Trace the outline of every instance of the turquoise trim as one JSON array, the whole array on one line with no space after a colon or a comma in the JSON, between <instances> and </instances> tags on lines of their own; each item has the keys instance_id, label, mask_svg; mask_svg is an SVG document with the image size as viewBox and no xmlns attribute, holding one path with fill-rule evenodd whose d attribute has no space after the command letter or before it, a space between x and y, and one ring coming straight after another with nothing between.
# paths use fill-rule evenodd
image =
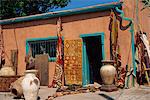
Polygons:
<instances>
[{"instance_id":1,"label":"turquoise trim","mask_svg":"<svg viewBox=\"0 0 150 100\"><path fill-rule=\"evenodd\" d=\"M6 20L2 20L0 21L0 25L9 24L21 22L36 20L46 19L51 18L63 16L73 15L78 14L91 12L102 11L110 9L117 7L121 7L122 3L123 2L112 2L114 3L107 4L97 5L90 7L83 8L77 9L68 10L60 11L52 12L41 14L35 15L24 17L14 18Z\"/></svg>"},{"instance_id":2,"label":"turquoise trim","mask_svg":"<svg viewBox=\"0 0 150 100\"><path fill-rule=\"evenodd\" d=\"M29 52L29 44L27 40L26 43L26 56Z\"/></svg>"},{"instance_id":3,"label":"turquoise trim","mask_svg":"<svg viewBox=\"0 0 150 100\"><path fill-rule=\"evenodd\" d=\"M50 57L49 60L51 62L55 62L56 61L56 57Z\"/></svg>"},{"instance_id":4,"label":"turquoise trim","mask_svg":"<svg viewBox=\"0 0 150 100\"><path fill-rule=\"evenodd\" d=\"M124 12L117 7L116 6L116 11L122 14L120 15L122 18L122 19L132 22L131 27L130 25L131 38L132 52L132 58L133 72L133 76L136 77L136 69L135 56L135 52L134 39L134 27L133 20L130 18L128 18L124 16ZM133 87L134 85L134 79L132 81L133 83Z\"/></svg>"},{"instance_id":5,"label":"turquoise trim","mask_svg":"<svg viewBox=\"0 0 150 100\"><path fill-rule=\"evenodd\" d=\"M55 36L50 36L52 37L40 38L32 38L26 39L26 56L29 52L29 42L33 41L37 41L48 40L57 39L59 37ZM52 62L56 61L56 57L51 57L50 56L49 61Z\"/></svg>"},{"instance_id":6,"label":"turquoise trim","mask_svg":"<svg viewBox=\"0 0 150 100\"><path fill-rule=\"evenodd\" d=\"M104 40L105 36L104 38L104 32L102 32L100 33L87 34L81 34L80 37L82 38L94 36L101 36L102 49L103 53L102 54L102 58L105 59L105 53Z\"/></svg>"},{"instance_id":7,"label":"turquoise trim","mask_svg":"<svg viewBox=\"0 0 150 100\"><path fill-rule=\"evenodd\" d=\"M105 57L105 51L104 42L105 36L104 38L104 33L101 33L101 37L102 49L102 58L104 61Z\"/></svg>"},{"instance_id":8,"label":"turquoise trim","mask_svg":"<svg viewBox=\"0 0 150 100\"><path fill-rule=\"evenodd\" d=\"M136 69L135 56L135 51L134 38L134 28L132 23L131 26L131 30L130 28L132 42L132 61L134 70L133 68L134 72L134 74L133 74L136 78Z\"/></svg>"},{"instance_id":9,"label":"turquoise trim","mask_svg":"<svg viewBox=\"0 0 150 100\"><path fill-rule=\"evenodd\" d=\"M83 41L82 52L82 84L83 86L87 85L88 81L87 74L87 70L84 69L87 69L87 62L86 64L87 59L85 58L87 58L86 54L87 56L86 49L86 45L84 40L81 41Z\"/></svg>"},{"instance_id":10,"label":"turquoise trim","mask_svg":"<svg viewBox=\"0 0 150 100\"><path fill-rule=\"evenodd\" d=\"M83 43L82 48L82 83L83 87L87 85L88 84L90 84L90 73L89 75L90 72L88 59L86 49L86 43L84 39L84 38L89 37L100 36L101 40L102 50L102 59L104 60L105 59L105 55L104 42L104 32L102 32L100 33L86 34L81 34L80 36L82 39L82 45Z\"/></svg>"},{"instance_id":11,"label":"turquoise trim","mask_svg":"<svg viewBox=\"0 0 150 100\"><path fill-rule=\"evenodd\" d=\"M46 40L55 39L59 38L56 36L49 36L51 37L41 38L29 38L25 40L27 41L39 41Z\"/></svg>"},{"instance_id":12,"label":"turquoise trim","mask_svg":"<svg viewBox=\"0 0 150 100\"><path fill-rule=\"evenodd\" d=\"M95 36L100 36L105 33L103 32L99 33L95 33L91 34L81 34L80 37L82 38Z\"/></svg>"}]
</instances>

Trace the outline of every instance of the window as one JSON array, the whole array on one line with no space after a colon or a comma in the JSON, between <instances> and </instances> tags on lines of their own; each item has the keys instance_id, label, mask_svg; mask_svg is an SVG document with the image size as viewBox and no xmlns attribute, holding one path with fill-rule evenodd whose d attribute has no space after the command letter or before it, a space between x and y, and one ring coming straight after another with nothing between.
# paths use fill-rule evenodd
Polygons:
<instances>
[{"instance_id":1,"label":"window","mask_svg":"<svg viewBox=\"0 0 150 100\"><path fill-rule=\"evenodd\" d=\"M43 39L45 38L39 39L28 39L27 42L27 48L26 52L28 53L29 52L29 48L31 48L32 52L32 56L35 57L35 55L41 54L45 54L45 53L49 55L49 61L55 61L56 57L56 51L57 41L57 37L49 37L51 38L47 38Z\"/></svg>"}]
</instances>

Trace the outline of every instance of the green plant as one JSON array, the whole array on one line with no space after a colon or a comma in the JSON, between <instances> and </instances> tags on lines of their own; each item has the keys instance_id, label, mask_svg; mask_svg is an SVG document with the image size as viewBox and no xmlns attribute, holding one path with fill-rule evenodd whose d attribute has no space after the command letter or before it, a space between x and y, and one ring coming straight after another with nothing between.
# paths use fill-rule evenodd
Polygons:
<instances>
[{"instance_id":1,"label":"green plant","mask_svg":"<svg viewBox=\"0 0 150 100\"><path fill-rule=\"evenodd\" d=\"M43 13L47 12L51 9L53 8L64 7L71 1L69 0L0 0L0 19L5 19L17 17L31 15Z\"/></svg>"}]
</instances>

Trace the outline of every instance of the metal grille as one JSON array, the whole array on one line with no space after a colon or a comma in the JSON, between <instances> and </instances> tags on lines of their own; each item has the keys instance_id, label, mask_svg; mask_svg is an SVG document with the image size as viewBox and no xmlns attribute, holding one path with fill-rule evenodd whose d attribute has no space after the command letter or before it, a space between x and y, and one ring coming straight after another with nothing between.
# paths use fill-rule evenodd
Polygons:
<instances>
[{"instance_id":1,"label":"metal grille","mask_svg":"<svg viewBox=\"0 0 150 100\"><path fill-rule=\"evenodd\" d=\"M32 52L32 56L35 57L35 55L40 54L46 54L44 53L49 54L49 57L56 57L56 51L57 39L52 39L50 40L44 40L34 41L30 41L29 44L31 48Z\"/></svg>"}]
</instances>

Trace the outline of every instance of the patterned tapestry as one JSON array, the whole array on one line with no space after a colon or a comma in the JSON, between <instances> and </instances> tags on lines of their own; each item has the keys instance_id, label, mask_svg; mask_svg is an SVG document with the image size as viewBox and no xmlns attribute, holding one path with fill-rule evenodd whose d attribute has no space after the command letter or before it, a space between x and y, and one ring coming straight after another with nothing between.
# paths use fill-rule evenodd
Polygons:
<instances>
[{"instance_id":1,"label":"patterned tapestry","mask_svg":"<svg viewBox=\"0 0 150 100\"><path fill-rule=\"evenodd\" d=\"M76 84L81 85L82 83L82 40L78 39L79 40L65 40L64 43L64 68L65 78L65 82L67 85Z\"/></svg>"}]
</instances>

